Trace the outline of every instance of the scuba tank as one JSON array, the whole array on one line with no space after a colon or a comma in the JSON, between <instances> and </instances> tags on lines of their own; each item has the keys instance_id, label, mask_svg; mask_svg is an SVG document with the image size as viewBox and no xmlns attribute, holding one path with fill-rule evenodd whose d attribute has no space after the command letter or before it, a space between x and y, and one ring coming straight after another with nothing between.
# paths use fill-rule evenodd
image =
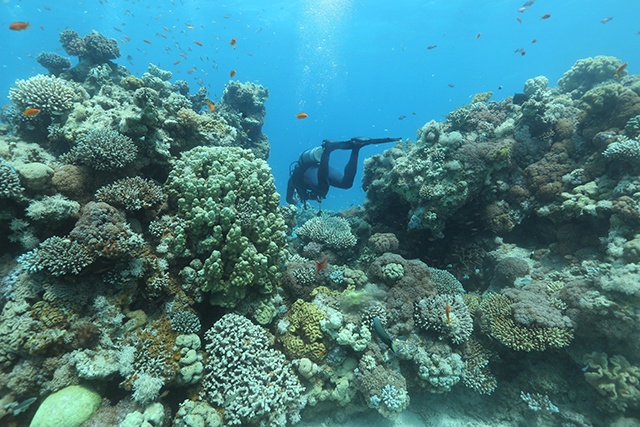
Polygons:
<instances>
[{"instance_id":1,"label":"scuba tank","mask_svg":"<svg viewBox=\"0 0 640 427\"><path fill-rule=\"evenodd\" d=\"M319 164L324 150L323 146L319 146L303 151L300 156L299 163L304 165L308 165Z\"/></svg>"}]
</instances>

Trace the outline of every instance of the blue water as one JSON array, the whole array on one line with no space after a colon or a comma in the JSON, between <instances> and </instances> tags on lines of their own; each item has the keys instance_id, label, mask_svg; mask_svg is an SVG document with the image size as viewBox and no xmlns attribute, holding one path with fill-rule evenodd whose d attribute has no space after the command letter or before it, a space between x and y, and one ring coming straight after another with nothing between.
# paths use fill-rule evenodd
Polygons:
<instances>
[{"instance_id":1,"label":"blue water","mask_svg":"<svg viewBox=\"0 0 640 427\"><path fill-rule=\"evenodd\" d=\"M522 0L475 0L441 1L405 0L397 2L379 0L229 1L156 1L152 2L116 1L2 1L0 77L0 93L6 94L15 80L47 72L34 61L40 51L61 51L57 35L67 27L83 35L94 29L119 40L122 57L115 61L138 75L146 71L149 61L174 73L174 79L188 80L194 92L200 84L206 85L213 100L221 95L232 69L237 70L236 80L257 82L268 88L270 95L264 132L270 137L271 149L270 161L280 194L285 192L289 165L303 150L318 144L324 139L341 139L361 135L373 137L394 136L413 139L417 129L430 120L439 120L456 107L468 102L475 93L492 90L496 101L521 90L525 79L539 75L547 76L552 86L577 59L598 55L612 55L629 62L628 73L638 73L640 43L640 0L539 0L526 12L518 13ZM364 198L359 174L351 191L332 189L322 207L336 209L361 204ZM9 23L16 21L29 21L33 27L20 33L7 30ZM367 147L360 153L363 158L381 151L386 147ZM305 121L294 118L302 110L310 115ZM238 40L235 50L228 44L232 37ZM606 17L615 18L604 25L600 21ZM522 46L525 56L513 52ZM540 16L549 13L551 18L541 21ZM179 56L180 51L187 53L186 59Z\"/></svg>"}]
</instances>

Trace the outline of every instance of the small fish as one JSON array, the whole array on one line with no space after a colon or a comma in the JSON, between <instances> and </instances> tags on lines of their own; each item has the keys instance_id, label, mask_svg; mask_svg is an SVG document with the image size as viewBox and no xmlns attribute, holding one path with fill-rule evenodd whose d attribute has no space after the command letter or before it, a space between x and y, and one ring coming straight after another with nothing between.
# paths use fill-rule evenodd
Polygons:
<instances>
[{"instance_id":1,"label":"small fish","mask_svg":"<svg viewBox=\"0 0 640 427\"><path fill-rule=\"evenodd\" d=\"M533 38L535 39L532 39L531 44L532 42L532 44L537 42L537 38Z\"/></svg>"},{"instance_id":2,"label":"small fish","mask_svg":"<svg viewBox=\"0 0 640 427\"><path fill-rule=\"evenodd\" d=\"M398 117L398 120L402 120L406 118L406 115L402 115Z\"/></svg>"},{"instance_id":3,"label":"small fish","mask_svg":"<svg viewBox=\"0 0 640 427\"><path fill-rule=\"evenodd\" d=\"M551 16L551 14L547 14L549 13L543 15L543 17L542 15L540 19L543 20L549 19Z\"/></svg>"},{"instance_id":4,"label":"small fish","mask_svg":"<svg viewBox=\"0 0 640 427\"><path fill-rule=\"evenodd\" d=\"M230 41L230 46L234 48L235 50L236 46L237 40L236 38L232 38Z\"/></svg>"},{"instance_id":5,"label":"small fish","mask_svg":"<svg viewBox=\"0 0 640 427\"><path fill-rule=\"evenodd\" d=\"M502 90L503 88L504 87L500 85L499 87L498 85L498 90Z\"/></svg>"},{"instance_id":6,"label":"small fish","mask_svg":"<svg viewBox=\"0 0 640 427\"><path fill-rule=\"evenodd\" d=\"M29 117L35 117L40 114L41 110L37 108L29 107L31 108L26 108L22 113L24 116Z\"/></svg>"},{"instance_id":7,"label":"small fish","mask_svg":"<svg viewBox=\"0 0 640 427\"><path fill-rule=\"evenodd\" d=\"M308 117L308 114L304 112L301 112L296 115L297 120L298 119L304 119Z\"/></svg>"},{"instance_id":8,"label":"small fish","mask_svg":"<svg viewBox=\"0 0 640 427\"><path fill-rule=\"evenodd\" d=\"M427 50L431 50L436 48L437 46L436 44L432 44L428 46L427 45Z\"/></svg>"},{"instance_id":9,"label":"small fish","mask_svg":"<svg viewBox=\"0 0 640 427\"><path fill-rule=\"evenodd\" d=\"M453 88L456 86L452 83L450 83L449 82L448 87Z\"/></svg>"},{"instance_id":10,"label":"small fish","mask_svg":"<svg viewBox=\"0 0 640 427\"><path fill-rule=\"evenodd\" d=\"M192 25L188 24L186 24L186 27L191 30L195 29L196 28Z\"/></svg>"},{"instance_id":11,"label":"small fish","mask_svg":"<svg viewBox=\"0 0 640 427\"><path fill-rule=\"evenodd\" d=\"M600 22L603 24L605 24L614 19L612 18L614 17L607 17L603 18Z\"/></svg>"},{"instance_id":12,"label":"small fish","mask_svg":"<svg viewBox=\"0 0 640 427\"><path fill-rule=\"evenodd\" d=\"M481 33L478 33L475 38L478 39L481 37Z\"/></svg>"},{"instance_id":13,"label":"small fish","mask_svg":"<svg viewBox=\"0 0 640 427\"><path fill-rule=\"evenodd\" d=\"M528 11L528 7L522 7L518 9L519 14L520 13L524 13L527 9Z\"/></svg>"},{"instance_id":14,"label":"small fish","mask_svg":"<svg viewBox=\"0 0 640 427\"><path fill-rule=\"evenodd\" d=\"M232 78L236 75L236 70L231 70L229 74L231 79Z\"/></svg>"},{"instance_id":15,"label":"small fish","mask_svg":"<svg viewBox=\"0 0 640 427\"><path fill-rule=\"evenodd\" d=\"M9 29L15 31L23 31L29 28L31 23L27 22L17 21L15 22L14 22L9 25Z\"/></svg>"},{"instance_id":16,"label":"small fish","mask_svg":"<svg viewBox=\"0 0 640 427\"><path fill-rule=\"evenodd\" d=\"M150 43L152 42L147 39L143 39L143 43L144 42L148 44L152 44Z\"/></svg>"},{"instance_id":17,"label":"small fish","mask_svg":"<svg viewBox=\"0 0 640 427\"><path fill-rule=\"evenodd\" d=\"M448 323L450 323L450 316L451 306L447 303L445 307L445 311L447 322Z\"/></svg>"},{"instance_id":18,"label":"small fish","mask_svg":"<svg viewBox=\"0 0 640 427\"><path fill-rule=\"evenodd\" d=\"M515 50L514 49L514 53L520 53L524 51L524 48L520 47L518 48Z\"/></svg>"},{"instance_id":19,"label":"small fish","mask_svg":"<svg viewBox=\"0 0 640 427\"><path fill-rule=\"evenodd\" d=\"M173 62L173 65L177 65L180 64L181 60L177 60Z\"/></svg>"},{"instance_id":20,"label":"small fish","mask_svg":"<svg viewBox=\"0 0 640 427\"><path fill-rule=\"evenodd\" d=\"M318 275L319 275L320 271L325 270L328 266L328 261L326 257L323 257L321 261L314 260L315 264L315 274Z\"/></svg>"},{"instance_id":21,"label":"small fish","mask_svg":"<svg viewBox=\"0 0 640 427\"><path fill-rule=\"evenodd\" d=\"M516 17L517 21L521 24L522 24L522 19L520 17Z\"/></svg>"},{"instance_id":22,"label":"small fish","mask_svg":"<svg viewBox=\"0 0 640 427\"><path fill-rule=\"evenodd\" d=\"M188 70L187 71L188 74L192 74L197 71L195 68L192 68Z\"/></svg>"},{"instance_id":23,"label":"small fish","mask_svg":"<svg viewBox=\"0 0 640 427\"><path fill-rule=\"evenodd\" d=\"M194 41L194 45L195 44L202 47L203 45L203 43L199 41L195 40L197 41Z\"/></svg>"},{"instance_id":24,"label":"small fish","mask_svg":"<svg viewBox=\"0 0 640 427\"><path fill-rule=\"evenodd\" d=\"M375 332L383 343L387 345L391 349L394 354L397 354L397 348L385 329L379 317L375 316L372 322L372 327Z\"/></svg>"},{"instance_id":25,"label":"small fish","mask_svg":"<svg viewBox=\"0 0 640 427\"><path fill-rule=\"evenodd\" d=\"M621 72L625 70L628 64L628 62L625 62L617 69L615 74L614 75L615 78L619 78Z\"/></svg>"},{"instance_id":26,"label":"small fish","mask_svg":"<svg viewBox=\"0 0 640 427\"><path fill-rule=\"evenodd\" d=\"M526 50L525 52L524 50L520 52L521 56L525 56L526 54Z\"/></svg>"},{"instance_id":27,"label":"small fish","mask_svg":"<svg viewBox=\"0 0 640 427\"><path fill-rule=\"evenodd\" d=\"M213 102L209 101L206 102L206 103L208 107L210 112L213 113L215 112L215 106Z\"/></svg>"}]
</instances>

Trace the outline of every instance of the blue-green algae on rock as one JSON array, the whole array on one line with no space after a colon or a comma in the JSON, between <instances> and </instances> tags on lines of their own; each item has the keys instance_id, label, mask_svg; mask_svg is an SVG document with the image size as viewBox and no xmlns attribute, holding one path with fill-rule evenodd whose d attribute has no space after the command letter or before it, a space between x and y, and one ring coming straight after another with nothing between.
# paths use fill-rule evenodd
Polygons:
<instances>
[{"instance_id":1,"label":"blue-green algae on rock","mask_svg":"<svg viewBox=\"0 0 640 427\"><path fill-rule=\"evenodd\" d=\"M39 407L30 423L29 427L78 427L91 417L100 405L101 397L98 393L91 389L83 386L73 385L60 390L48 396Z\"/></svg>"}]
</instances>

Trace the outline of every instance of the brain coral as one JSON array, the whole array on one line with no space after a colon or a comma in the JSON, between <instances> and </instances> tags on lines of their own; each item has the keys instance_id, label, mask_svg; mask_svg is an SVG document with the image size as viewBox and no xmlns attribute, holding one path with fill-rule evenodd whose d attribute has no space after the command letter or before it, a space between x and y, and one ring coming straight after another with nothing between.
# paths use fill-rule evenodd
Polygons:
<instances>
[{"instance_id":1,"label":"brain coral","mask_svg":"<svg viewBox=\"0 0 640 427\"><path fill-rule=\"evenodd\" d=\"M232 314L226 314L204 335L208 343L205 348L209 356L203 386L202 397L211 404L224 409L224 425L265 426L283 427L294 424L300 420L300 412L306 404L306 399L302 394L304 390L290 364L281 352L272 348L269 336L266 331L243 316Z\"/></svg>"},{"instance_id":2,"label":"brain coral","mask_svg":"<svg viewBox=\"0 0 640 427\"><path fill-rule=\"evenodd\" d=\"M166 183L171 202L176 205L179 218L184 220L186 226L175 229L176 238L172 244L176 255L201 259L204 265L198 273L200 289L212 292L211 303L224 306L234 306L245 297L248 289L252 287L262 293L269 293L277 283L287 256L285 235L286 227L278 208L279 198L269 166L265 161L258 159L249 151L234 147L197 147L183 154L182 158L175 163Z\"/></svg>"},{"instance_id":3,"label":"brain coral","mask_svg":"<svg viewBox=\"0 0 640 427\"><path fill-rule=\"evenodd\" d=\"M79 163L86 165L96 170L105 171L111 171L122 168L130 163L136 158L137 152L137 148L130 138L115 131L104 128L99 129L92 129L84 135L72 149L70 153L71 157L77 159Z\"/></svg>"},{"instance_id":4,"label":"brain coral","mask_svg":"<svg viewBox=\"0 0 640 427\"><path fill-rule=\"evenodd\" d=\"M636 408L640 406L640 367L632 365L626 358L620 355L615 355L609 358L606 353L595 352L585 355L584 359L587 369L584 374L586 381L594 387L602 395L608 398L611 404L618 410L624 412L629 406Z\"/></svg>"},{"instance_id":5,"label":"brain coral","mask_svg":"<svg viewBox=\"0 0 640 427\"><path fill-rule=\"evenodd\" d=\"M30 107L35 107L47 113L57 115L61 114L71 109L74 99L75 91L71 83L59 78L53 76L37 75L25 80L20 80L16 81L16 86L12 87L9 92L9 97L19 110L23 110Z\"/></svg>"}]
</instances>

